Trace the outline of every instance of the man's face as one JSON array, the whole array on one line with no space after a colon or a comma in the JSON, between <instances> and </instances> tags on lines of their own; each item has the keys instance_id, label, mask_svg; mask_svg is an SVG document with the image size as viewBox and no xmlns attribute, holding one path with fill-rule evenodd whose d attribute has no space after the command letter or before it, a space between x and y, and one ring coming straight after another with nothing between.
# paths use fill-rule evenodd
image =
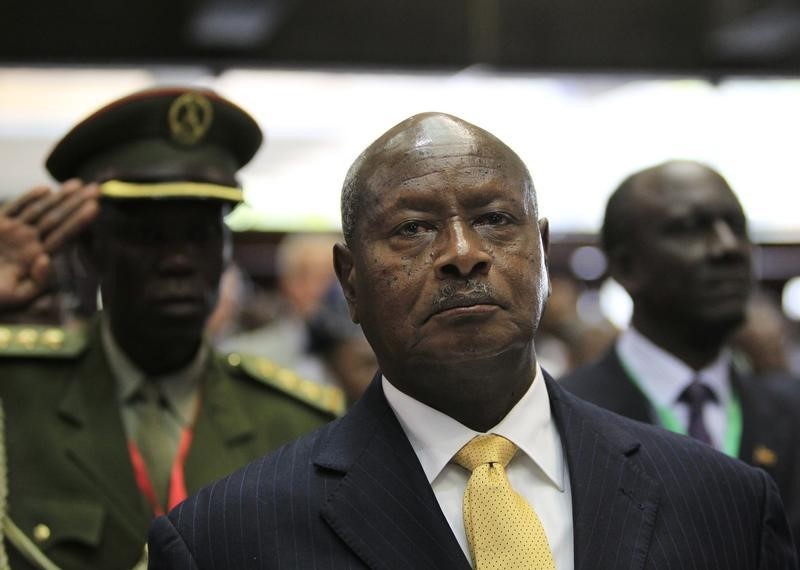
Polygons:
<instances>
[{"instance_id":1,"label":"man's face","mask_svg":"<svg viewBox=\"0 0 800 570\"><path fill-rule=\"evenodd\" d=\"M704 328L711 327L721 331L729 330L741 322L752 285L750 243L747 236L745 215L735 196L722 180L700 165L679 163L667 167L660 181L642 181L634 188L635 216L630 247L630 266L627 271L627 286L639 310L650 318ZM646 188L646 184L657 184L657 188Z\"/></svg>"},{"instance_id":2,"label":"man's face","mask_svg":"<svg viewBox=\"0 0 800 570\"><path fill-rule=\"evenodd\" d=\"M549 289L545 260L547 223L537 223L525 173L518 159L492 141L457 138L424 142L424 137L409 150L378 157L361 196L361 218L357 224L352 258L337 250L336 265L355 320L360 323L384 371L411 370L417 367L488 360L514 349L529 350Z\"/></svg>"},{"instance_id":3,"label":"man's face","mask_svg":"<svg viewBox=\"0 0 800 570\"><path fill-rule=\"evenodd\" d=\"M220 278L225 264L227 238L222 219L223 207L217 202L136 200L123 203L103 204L97 235L96 259L105 309L110 315L113 328L118 337L178 339L199 339L204 325L216 302Z\"/></svg>"}]
</instances>

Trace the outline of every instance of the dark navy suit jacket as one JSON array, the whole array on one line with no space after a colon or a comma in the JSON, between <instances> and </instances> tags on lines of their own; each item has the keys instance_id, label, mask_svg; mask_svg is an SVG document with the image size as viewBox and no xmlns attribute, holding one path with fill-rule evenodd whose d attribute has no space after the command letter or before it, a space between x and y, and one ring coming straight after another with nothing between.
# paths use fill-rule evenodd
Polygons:
<instances>
[{"instance_id":1,"label":"dark navy suit jacket","mask_svg":"<svg viewBox=\"0 0 800 570\"><path fill-rule=\"evenodd\" d=\"M150 566L151 570L230 569L467 569L471 568L448 524L412 448L384 396L378 376L365 394L346 416L286 446L192 496L166 516L156 519L150 530ZM631 421L577 399L546 378L553 414L561 435L570 471L573 506L575 568L580 570L619 569L774 570L798 568L776 486L766 474L682 436Z\"/></svg>"},{"instance_id":2,"label":"dark navy suit jacket","mask_svg":"<svg viewBox=\"0 0 800 570\"><path fill-rule=\"evenodd\" d=\"M800 552L800 392L795 388L796 396L790 393L788 382L772 385L755 378L748 377L732 372L733 389L738 395L742 409L742 436L738 457L749 464L762 468L773 477L779 489L790 522L790 526ZM561 379L560 385L581 398L626 417L649 423L655 423L655 413L645 395L630 381L613 347L599 361L576 370Z\"/></svg>"}]
</instances>

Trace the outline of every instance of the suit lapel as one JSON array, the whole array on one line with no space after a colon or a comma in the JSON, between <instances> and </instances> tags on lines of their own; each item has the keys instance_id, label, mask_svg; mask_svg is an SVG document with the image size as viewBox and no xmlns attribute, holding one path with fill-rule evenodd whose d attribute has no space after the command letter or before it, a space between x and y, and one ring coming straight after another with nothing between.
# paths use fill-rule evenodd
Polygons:
<instances>
[{"instance_id":1,"label":"suit lapel","mask_svg":"<svg viewBox=\"0 0 800 570\"><path fill-rule=\"evenodd\" d=\"M441 510L414 451L384 397L379 375L377 375L365 395L337 425L317 456L315 465L345 474L329 494L321 515L333 531L373 570L443 568L469 570L469 566Z\"/></svg>"},{"instance_id":2,"label":"suit lapel","mask_svg":"<svg viewBox=\"0 0 800 570\"><path fill-rule=\"evenodd\" d=\"M615 405L611 406L601 405L617 413L635 420L651 424L655 423L655 413L647 398L635 384L621 362L614 347L612 347L603 360L601 366L609 375L612 385L607 387L604 391Z\"/></svg>"},{"instance_id":3,"label":"suit lapel","mask_svg":"<svg viewBox=\"0 0 800 570\"><path fill-rule=\"evenodd\" d=\"M125 436L116 400L116 394L111 372L98 341L93 343L83 361L77 368L57 412L64 424L64 451L70 461L74 463L109 511L137 541L141 541L151 517L138 491L128 453Z\"/></svg>"},{"instance_id":4,"label":"suit lapel","mask_svg":"<svg viewBox=\"0 0 800 570\"><path fill-rule=\"evenodd\" d=\"M611 426L601 417L595 418L598 411L577 398L568 394L548 376L546 381L550 397L553 416L559 429L569 468L573 508L575 570L618 567L632 570L642 568L646 560L658 509L659 485L636 466L635 461L640 445L623 431Z\"/></svg>"},{"instance_id":5,"label":"suit lapel","mask_svg":"<svg viewBox=\"0 0 800 570\"><path fill-rule=\"evenodd\" d=\"M185 464L185 475L189 494L239 468L264 451L252 449L255 441L255 429L249 416L230 380L221 368L213 351L209 356L209 370L203 388L201 409L194 427L193 443Z\"/></svg>"},{"instance_id":6,"label":"suit lapel","mask_svg":"<svg viewBox=\"0 0 800 570\"><path fill-rule=\"evenodd\" d=\"M765 469L775 476L776 472L781 470L781 456L785 450L791 450L794 429L791 416L784 413L776 413L773 400L764 396L768 387L755 385L749 380L741 377L733 370L731 374L733 387L740 400L742 412L742 433L738 457L748 463Z\"/></svg>"}]
</instances>

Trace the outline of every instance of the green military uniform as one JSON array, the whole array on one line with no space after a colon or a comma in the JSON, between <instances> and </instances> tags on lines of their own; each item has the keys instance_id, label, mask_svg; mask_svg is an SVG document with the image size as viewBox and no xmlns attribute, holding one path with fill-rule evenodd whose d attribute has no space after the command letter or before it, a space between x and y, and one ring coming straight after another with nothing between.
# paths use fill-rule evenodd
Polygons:
<instances>
[{"instance_id":1,"label":"green military uniform","mask_svg":"<svg viewBox=\"0 0 800 570\"><path fill-rule=\"evenodd\" d=\"M6 436L9 488L9 514L14 523L58 566L65 569L131 569L140 560L152 511L137 487L115 392L116 386L96 325L88 333L20 326L0 328L0 397L6 404ZM342 393L304 380L266 360L234 354L222 355L212 352L202 376L200 411L194 426L194 438L185 465L185 482L189 493L333 418L343 407ZM14 546L7 547L12 569L33 568Z\"/></svg>"},{"instance_id":2,"label":"green military uniform","mask_svg":"<svg viewBox=\"0 0 800 570\"><path fill-rule=\"evenodd\" d=\"M342 393L307 382L269 362L236 354L221 355L201 345L202 329L224 262L226 250L221 218L226 209L244 199L235 173L252 158L262 141L262 133L252 117L232 103L210 91L172 88L143 91L113 102L78 124L58 142L45 164L59 182L74 177L98 184L102 198L100 213L89 236L106 309L86 333L31 327L0 327L0 398L5 404L9 491L6 541L12 569L53 567L47 562L30 562L42 553L63 570L127 570L142 567L147 528L156 509L200 488L284 443L306 433L334 417L343 406ZM192 443L182 464L175 452L176 435ZM178 362L196 344L201 351ZM165 490L176 491L169 502L162 500ZM169 468L183 464L183 476ZM145 367L153 374L143 380Z\"/></svg>"}]
</instances>

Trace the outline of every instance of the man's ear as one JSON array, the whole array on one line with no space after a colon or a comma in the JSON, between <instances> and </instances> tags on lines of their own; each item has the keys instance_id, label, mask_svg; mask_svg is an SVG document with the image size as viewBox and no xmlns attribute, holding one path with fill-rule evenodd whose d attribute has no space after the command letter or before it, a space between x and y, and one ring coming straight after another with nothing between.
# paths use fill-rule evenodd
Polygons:
<instances>
[{"instance_id":1,"label":"man's ear","mask_svg":"<svg viewBox=\"0 0 800 570\"><path fill-rule=\"evenodd\" d=\"M549 267L549 246L550 242L549 227L549 223L548 219L543 217L538 220L539 233L540 233L543 248L543 252Z\"/></svg>"},{"instance_id":2,"label":"man's ear","mask_svg":"<svg viewBox=\"0 0 800 570\"><path fill-rule=\"evenodd\" d=\"M550 239L549 228L549 223L548 219L543 217L538 220L538 225L540 237L542 245L542 264L547 276L547 293L546 298L549 298L552 290L552 284L550 279L549 252Z\"/></svg>"},{"instance_id":3,"label":"man's ear","mask_svg":"<svg viewBox=\"0 0 800 570\"><path fill-rule=\"evenodd\" d=\"M633 297L642 286L641 272L639 270L638 264L634 254L628 247L620 246L606 253L608 262L608 274L616 281Z\"/></svg>"},{"instance_id":4,"label":"man's ear","mask_svg":"<svg viewBox=\"0 0 800 570\"><path fill-rule=\"evenodd\" d=\"M359 320L357 308L357 300L355 283L356 281L356 270L354 264L354 258L353 253L344 243L337 243L333 249L333 256L334 268L348 305L351 319L354 323L358 324Z\"/></svg>"}]
</instances>

